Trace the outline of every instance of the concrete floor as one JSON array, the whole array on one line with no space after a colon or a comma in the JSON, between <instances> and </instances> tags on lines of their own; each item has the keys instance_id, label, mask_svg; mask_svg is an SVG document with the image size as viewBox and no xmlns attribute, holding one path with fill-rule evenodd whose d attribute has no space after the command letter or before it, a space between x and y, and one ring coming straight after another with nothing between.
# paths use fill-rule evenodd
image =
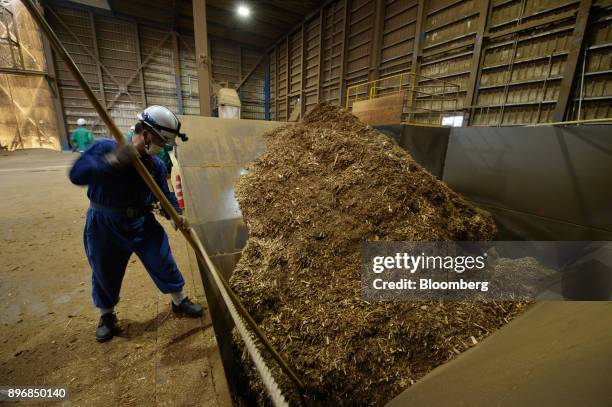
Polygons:
<instances>
[{"instance_id":1,"label":"concrete floor","mask_svg":"<svg viewBox=\"0 0 612 407\"><path fill-rule=\"evenodd\" d=\"M208 312L202 319L177 318L171 313L169 297L159 293L135 255L130 261L123 284L121 301L117 307L122 333L107 344L98 344L93 337L99 316L91 301L91 273L83 250L82 235L85 211L88 205L85 189L72 185L67 178L67 172L76 155L45 150L25 150L0 155L0 309L0 385L68 385L72 405L95 406L121 405L224 406L231 404ZM187 281L186 288L188 295L205 305L203 291L193 254L180 234L171 229L168 221L161 220L169 235L174 256Z\"/></svg>"}]
</instances>

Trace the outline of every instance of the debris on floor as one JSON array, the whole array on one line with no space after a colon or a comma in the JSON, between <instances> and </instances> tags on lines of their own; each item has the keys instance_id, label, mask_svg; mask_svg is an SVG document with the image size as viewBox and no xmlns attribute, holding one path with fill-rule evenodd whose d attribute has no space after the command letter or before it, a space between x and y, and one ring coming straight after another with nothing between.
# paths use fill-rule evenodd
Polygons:
<instances>
[{"instance_id":1,"label":"debris on floor","mask_svg":"<svg viewBox=\"0 0 612 407\"><path fill-rule=\"evenodd\" d=\"M267 135L267 149L248 169L237 185L236 195L249 230L249 239L231 281L232 286L272 342L309 387L309 395L301 400L287 377L270 361L275 376L292 404L353 405L382 405L439 365L470 348L524 310L528 304L520 302L401 302L367 303L361 300L361 242L371 240L490 240L496 236L496 227L490 214L473 206L429 173L391 139L358 121L354 116L337 107L318 105L299 123L280 128ZM234 341L244 361L245 375L259 403L265 403L268 398L239 340Z\"/></svg>"}]
</instances>

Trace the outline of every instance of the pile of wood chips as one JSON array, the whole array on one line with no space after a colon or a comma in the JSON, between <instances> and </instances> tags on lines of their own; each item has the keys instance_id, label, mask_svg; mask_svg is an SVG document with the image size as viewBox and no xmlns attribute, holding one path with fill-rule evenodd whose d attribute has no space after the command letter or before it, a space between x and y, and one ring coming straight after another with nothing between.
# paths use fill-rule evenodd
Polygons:
<instances>
[{"instance_id":1,"label":"pile of wood chips","mask_svg":"<svg viewBox=\"0 0 612 407\"><path fill-rule=\"evenodd\" d=\"M521 302L395 302L367 303L361 300L361 242L369 240L490 240L496 236L496 226L488 213L473 206L417 164L409 154L388 137L369 127L338 107L318 105L299 123L280 128L267 135L267 149L248 169L237 185L237 196L250 236L231 281L232 286L271 341L308 386L308 394L301 398L290 381L271 360L272 371L292 404L321 405L383 405L434 368L470 348L525 309L526 304ZM258 404L268 403L266 393L238 337L234 342L243 361L244 375Z\"/></svg>"}]
</instances>

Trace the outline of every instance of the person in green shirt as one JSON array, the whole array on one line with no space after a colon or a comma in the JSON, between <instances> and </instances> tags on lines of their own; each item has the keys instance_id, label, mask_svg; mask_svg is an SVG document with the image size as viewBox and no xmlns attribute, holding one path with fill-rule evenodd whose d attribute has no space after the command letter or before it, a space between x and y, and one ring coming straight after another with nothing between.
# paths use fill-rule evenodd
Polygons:
<instances>
[{"instance_id":1,"label":"person in green shirt","mask_svg":"<svg viewBox=\"0 0 612 407\"><path fill-rule=\"evenodd\" d=\"M73 147L73 151L84 152L94 140L93 133L86 128L85 129L86 120L80 117L77 121L78 128L71 134L71 140Z\"/></svg>"},{"instance_id":2,"label":"person in green shirt","mask_svg":"<svg viewBox=\"0 0 612 407\"><path fill-rule=\"evenodd\" d=\"M134 134L135 126L131 126L129 131L128 131L125 136L127 140L127 141L132 142L132 138Z\"/></svg>"},{"instance_id":3,"label":"person in green shirt","mask_svg":"<svg viewBox=\"0 0 612 407\"><path fill-rule=\"evenodd\" d=\"M167 178L170 178L173 165L170 157L169 152L173 150L173 148L172 144L165 144L163 148L157 156L162 160L167 170Z\"/></svg>"}]
</instances>

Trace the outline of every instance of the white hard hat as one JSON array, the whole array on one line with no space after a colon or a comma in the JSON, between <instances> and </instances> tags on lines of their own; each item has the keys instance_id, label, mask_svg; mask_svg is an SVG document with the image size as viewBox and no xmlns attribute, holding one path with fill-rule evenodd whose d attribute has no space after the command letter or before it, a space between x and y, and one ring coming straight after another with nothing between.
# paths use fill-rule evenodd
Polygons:
<instances>
[{"instance_id":1,"label":"white hard hat","mask_svg":"<svg viewBox=\"0 0 612 407\"><path fill-rule=\"evenodd\" d=\"M151 130L163 139L167 143L174 143L174 139L178 136L185 142L188 138L183 134L180 131L181 124L175 114L165 107L156 105L154 105L147 108L137 116L140 121L150 130Z\"/></svg>"},{"instance_id":2,"label":"white hard hat","mask_svg":"<svg viewBox=\"0 0 612 407\"><path fill-rule=\"evenodd\" d=\"M130 127L130 130L133 131L135 130L135 126L134 125Z\"/></svg>"},{"instance_id":3,"label":"white hard hat","mask_svg":"<svg viewBox=\"0 0 612 407\"><path fill-rule=\"evenodd\" d=\"M84 126L86 124L86 120L83 118L79 118L77 121L77 125L80 126Z\"/></svg>"}]
</instances>

